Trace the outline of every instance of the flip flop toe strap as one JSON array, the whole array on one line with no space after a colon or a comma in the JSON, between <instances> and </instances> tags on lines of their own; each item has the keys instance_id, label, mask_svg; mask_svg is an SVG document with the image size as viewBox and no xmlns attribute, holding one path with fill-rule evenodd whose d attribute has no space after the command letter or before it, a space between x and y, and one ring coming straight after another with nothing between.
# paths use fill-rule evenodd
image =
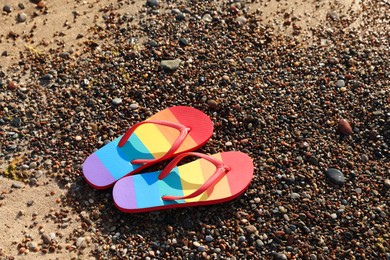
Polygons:
<instances>
[{"instance_id":1,"label":"flip flop toe strap","mask_svg":"<svg viewBox=\"0 0 390 260\"><path fill-rule=\"evenodd\" d=\"M118 145L120 148L124 146L130 137L139 126L149 123L171 127L176 129L179 130L180 134L172 145L170 149L161 157L157 159L136 159L131 162L133 164L143 164L150 163L154 161L161 161L169 158L172 157L175 152L181 145L184 141L186 137L191 129L181 124L173 122L158 120L147 120L138 123L133 126L129 129L126 132L122 137L119 142Z\"/></svg>"},{"instance_id":2,"label":"flip flop toe strap","mask_svg":"<svg viewBox=\"0 0 390 260\"><path fill-rule=\"evenodd\" d=\"M216 169L212 176L202 185L198 189L192 193L188 195L184 196L176 196L166 195L162 196L162 200L172 200L187 199L197 197L216 184L232 169L220 161L210 156L204 154L193 152L187 152L189 153L184 153L174 158L164 169L157 178L160 180L166 177L178 163L182 159L187 156L197 156L205 159L209 161L215 165Z\"/></svg>"}]
</instances>

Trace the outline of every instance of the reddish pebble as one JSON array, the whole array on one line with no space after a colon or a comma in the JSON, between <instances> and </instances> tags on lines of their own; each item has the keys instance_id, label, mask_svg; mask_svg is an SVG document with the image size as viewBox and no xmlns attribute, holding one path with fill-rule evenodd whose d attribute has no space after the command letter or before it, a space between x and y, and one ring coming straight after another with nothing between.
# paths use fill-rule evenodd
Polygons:
<instances>
[{"instance_id":1,"label":"reddish pebble","mask_svg":"<svg viewBox=\"0 0 390 260\"><path fill-rule=\"evenodd\" d=\"M11 90L15 90L17 87L17 83L14 81L10 81L8 84L8 89Z\"/></svg>"},{"instance_id":2,"label":"reddish pebble","mask_svg":"<svg viewBox=\"0 0 390 260\"><path fill-rule=\"evenodd\" d=\"M338 124L338 128L340 132L341 133L345 135L349 135L353 133L352 128L349 123L346 119L340 119L339 123Z\"/></svg>"},{"instance_id":3,"label":"reddish pebble","mask_svg":"<svg viewBox=\"0 0 390 260\"><path fill-rule=\"evenodd\" d=\"M41 9L46 7L46 3L44 1L40 1L37 3L37 7Z\"/></svg>"}]
</instances>

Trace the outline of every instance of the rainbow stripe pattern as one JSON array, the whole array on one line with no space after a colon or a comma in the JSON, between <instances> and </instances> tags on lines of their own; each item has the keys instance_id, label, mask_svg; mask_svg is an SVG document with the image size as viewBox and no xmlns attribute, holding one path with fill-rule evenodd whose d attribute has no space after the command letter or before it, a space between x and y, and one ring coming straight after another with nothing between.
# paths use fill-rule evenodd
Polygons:
<instances>
[{"instance_id":1,"label":"rainbow stripe pattern","mask_svg":"<svg viewBox=\"0 0 390 260\"><path fill-rule=\"evenodd\" d=\"M135 130L123 147L118 147L118 143L122 136L117 138L92 154L86 159L83 165L83 173L85 178L89 184L98 189L102 189L110 187L118 180L127 175L135 173L151 165L150 163L134 165L130 162L136 159L157 159L152 162L157 163L159 158L166 154L179 135L179 130L170 127L150 123L142 125ZM185 106L177 106L164 109L146 120L156 120L172 122L181 124L191 129L181 144L173 155L179 154L183 152L195 150L208 141L212 134L213 130L213 125L209 117L202 112L194 108Z\"/></svg>"},{"instance_id":2,"label":"rainbow stripe pattern","mask_svg":"<svg viewBox=\"0 0 390 260\"><path fill-rule=\"evenodd\" d=\"M227 201L233 199L243 193L249 185L252 179L254 168L252 160L249 156L241 152L233 151L231 152L225 152L212 155L215 158L231 168L215 185L208 188L205 192L198 196L193 198L174 200L163 200L162 196L166 195L181 196L185 196L191 194L203 184L214 174L216 167L208 161L202 158L174 168L166 177L160 180L158 178L160 171L130 176L123 178L116 183L113 189L113 198L118 209L122 211L131 213L155 210L178 207L213 204Z\"/></svg>"}]
</instances>

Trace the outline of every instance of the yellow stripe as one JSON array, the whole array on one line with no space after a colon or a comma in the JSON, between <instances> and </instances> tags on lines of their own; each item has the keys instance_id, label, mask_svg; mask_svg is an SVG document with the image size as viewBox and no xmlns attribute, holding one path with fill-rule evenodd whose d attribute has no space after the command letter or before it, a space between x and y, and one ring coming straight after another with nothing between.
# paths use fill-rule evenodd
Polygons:
<instances>
[{"instance_id":1,"label":"yellow stripe","mask_svg":"<svg viewBox=\"0 0 390 260\"><path fill-rule=\"evenodd\" d=\"M162 156L170 149L171 145L165 137L157 127L153 124L146 124L141 126L135 130L135 133L148 150L153 156L154 158L158 158Z\"/></svg>"},{"instance_id":2,"label":"yellow stripe","mask_svg":"<svg viewBox=\"0 0 390 260\"><path fill-rule=\"evenodd\" d=\"M183 165L178 168L179 170L183 191L183 195L186 196L192 193L200 187L205 181L203 177L202 168L200 163L199 160L197 160L190 163ZM206 192L198 197L187 199L184 200L187 202L202 201L207 200L208 196Z\"/></svg>"},{"instance_id":3,"label":"yellow stripe","mask_svg":"<svg viewBox=\"0 0 390 260\"><path fill-rule=\"evenodd\" d=\"M229 179L225 176L215 185L213 189L212 188L207 191L208 195L208 200L219 199L231 196L231 192L230 187L228 180ZM222 158L220 154L220 153L212 155L211 156L222 162ZM212 175L215 171L214 169L214 171L211 172ZM208 174L210 175L210 171ZM215 169L215 165L214 168Z\"/></svg>"}]
</instances>

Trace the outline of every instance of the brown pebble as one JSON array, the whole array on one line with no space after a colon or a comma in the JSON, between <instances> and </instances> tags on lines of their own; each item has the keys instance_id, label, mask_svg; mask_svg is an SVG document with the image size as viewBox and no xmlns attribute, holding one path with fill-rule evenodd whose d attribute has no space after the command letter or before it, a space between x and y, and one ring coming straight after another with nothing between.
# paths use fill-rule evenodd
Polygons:
<instances>
[{"instance_id":1,"label":"brown pebble","mask_svg":"<svg viewBox=\"0 0 390 260\"><path fill-rule=\"evenodd\" d=\"M339 123L338 124L338 128L340 132L341 133L345 135L349 135L353 133L352 128L349 123L346 119L340 119Z\"/></svg>"},{"instance_id":2,"label":"brown pebble","mask_svg":"<svg viewBox=\"0 0 390 260\"><path fill-rule=\"evenodd\" d=\"M217 101L211 99L207 101L208 106L213 109L215 109L219 106L218 105Z\"/></svg>"},{"instance_id":3,"label":"brown pebble","mask_svg":"<svg viewBox=\"0 0 390 260\"><path fill-rule=\"evenodd\" d=\"M26 248L25 247L21 247L19 250L19 254L23 254L26 250Z\"/></svg>"},{"instance_id":4,"label":"brown pebble","mask_svg":"<svg viewBox=\"0 0 390 260\"><path fill-rule=\"evenodd\" d=\"M41 9L46 7L46 2L42 1L40 1L37 3L37 7Z\"/></svg>"},{"instance_id":5,"label":"brown pebble","mask_svg":"<svg viewBox=\"0 0 390 260\"><path fill-rule=\"evenodd\" d=\"M14 81L10 81L8 84L8 89L11 90L15 90L17 87L17 83Z\"/></svg>"}]
</instances>

